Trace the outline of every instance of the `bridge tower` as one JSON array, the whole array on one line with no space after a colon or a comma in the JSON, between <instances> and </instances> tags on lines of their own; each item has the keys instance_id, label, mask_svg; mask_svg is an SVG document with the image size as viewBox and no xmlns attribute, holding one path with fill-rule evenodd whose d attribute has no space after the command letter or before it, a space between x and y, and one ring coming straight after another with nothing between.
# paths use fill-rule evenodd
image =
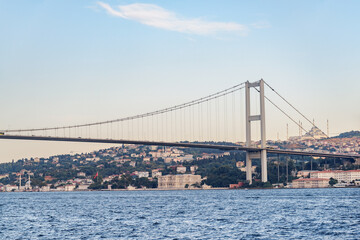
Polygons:
<instances>
[{"instance_id":1,"label":"bridge tower","mask_svg":"<svg viewBox=\"0 0 360 240\"><path fill-rule=\"evenodd\" d=\"M267 174L267 162L266 141L265 114L265 109L264 80L262 79L258 81L251 83L248 80L245 84L245 91L246 113L246 147L252 147L251 142L251 121L260 121L261 139L261 150L257 152L253 152L249 151L246 152L246 179L251 185L252 181L252 159L259 158L261 159L261 178L262 182L267 182L268 179ZM260 115L251 115L250 106L250 88L259 86L260 96Z\"/></svg>"}]
</instances>

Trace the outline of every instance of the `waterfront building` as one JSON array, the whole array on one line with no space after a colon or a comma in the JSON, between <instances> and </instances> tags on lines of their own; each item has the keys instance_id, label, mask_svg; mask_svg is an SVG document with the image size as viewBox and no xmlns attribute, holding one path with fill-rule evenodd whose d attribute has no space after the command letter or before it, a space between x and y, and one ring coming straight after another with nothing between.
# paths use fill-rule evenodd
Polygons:
<instances>
[{"instance_id":1,"label":"waterfront building","mask_svg":"<svg viewBox=\"0 0 360 240\"><path fill-rule=\"evenodd\" d=\"M346 171L338 170L335 170L331 171L321 171L311 172L310 175L311 178L326 178L328 179L333 178L337 180L340 182L349 183L354 181L355 180L360 180L360 170L350 170Z\"/></svg>"},{"instance_id":2,"label":"waterfront building","mask_svg":"<svg viewBox=\"0 0 360 240\"><path fill-rule=\"evenodd\" d=\"M18 190L18 186L14 185L5 185L5 191L8 192L14 191Z\"/></svg>"},{"instance_id":3,"label":"waterfront building","mask_svg":"<svg viewBox=\"0 0 360 240\"><path fill-rule=\"evenodd\" d=\"M293 188L325 188L329 186L329 179L327 178L303 178L299 179L293 180L292 185Z\"/></svg>"},{"instance_id":4,"label":"waterfront building","mask_svg":"<svg viewBox=\"0 0 360 240\"><path fill-rule=\"evenodd\" d=\"M46 192L50 191L50 188L51 184L47 184L47 185L41 187L39 191L42 192Z\"/></svg>"},{"instance_id":5,"label":"waterfront building","mask_svg":"<svg viewBox=\"0 0 360 240\"><path fill-rule=\"evenodd\" d=\"M240 188L244 186L244 183L243 182L239 182L236 184L230 184L229 187L231 189L235 189Z\"/></svg>"},{"instance_id":6,"label":"waterfront building","mask_svg":"<svg viewBox=\"0 0 360 240\"><path fill-rule=\"evenodd\" d=\"M65 185L64 188L65 191L74 191L74 190L76 186L76 185L71 184L69 185Z\"/></svg>"},{"instance_id":7,"label":"waterfront building","mask_svg":"<svg viewBox=\"0 0 360 240\"><path fill-rule=\"evenodd\" d=\"M161 189L182 189L186 188L186 186L190 187L194 184L200 184L201 182L201 176L199 175L185 174L181 174L183 175L167 175L158 177L158 188Z\"/></svg>"},{"instance_id":8,"label":"waterfront building","mask_svg":"<svg viewBox=\"0 0 360 240\"><path fill-rule=\"evenodd\" d=\"M88 189L90 185L91 184L82 184L78 185L78 186L77 190L81 191L84 190L88 190Z\"/></svg>"}]
</instances>

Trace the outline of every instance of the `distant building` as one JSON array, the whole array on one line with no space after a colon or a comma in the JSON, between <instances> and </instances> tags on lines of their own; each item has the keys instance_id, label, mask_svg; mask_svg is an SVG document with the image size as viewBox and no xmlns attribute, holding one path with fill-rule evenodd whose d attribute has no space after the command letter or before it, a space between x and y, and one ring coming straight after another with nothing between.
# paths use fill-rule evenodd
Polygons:
<instances>
[{"instance_id":1,"label":"distant building","mask_svg":"<svg viewBox=\"0 0 360 240\"><path fill-rule=\"evenodd\" d=\"M194 165L192 166L190 166L190 171L193 175L195 172L198 168L198 166Z\"/></svg>"},{"instance_id":2,"label":"distant building","mask_svg":"<svg viewBox=\"0 0 360 240\"><path fill-rule=\"evenodd\" d=\"M50 184L43 186L38 190L41 192L46 192L50 191Z\"/></svg>"},{"instance_id":3,"label":"distant building","mask_svg":"<svg viewBox=\"0 0 360 240\"><path fill-rule=\"evenodd\" d=\"M236 162L236 167L240 169L240 168L244 167L244 162L243 161L240 161Z\"/></svg>"},{"instance_id":4,"label":"distant building","mask_svg":"<svg viewBox=\"0 0 360 240\"><path fill-rule=\"evenodd\" d=\"M88 190L88 189L90 185L91 184L82 184L78 185L78 186L77 190L81 191Z\"/></svg>"},{"instance_id":5,"label":"distant building","mask_svg":"<svg viewBox=\"0 0 360 240\"><path fill-rule=\"evenodd\" d=\"M295 188L325 188L329 186L329 179L325 178L300 178L302 179L297 179L292 181L292 187Z\"/></svg>"},{"instance_id":6,"label":"distant building","mask_svg":"<svg viewBox=\"0 0 360 240\"><path fill-rule=\"evenodd\" d=\"M176 169L177 173L186 173L186 167L182 166L177 166Z\"/></svg>"},{"instance_id":7,"label":"distant building","mask_svg":"<svg viewBox=\"0 0 360 240\"><path fill-rule=\"evenodd\" d=\"M78 172L77 175L79 177L86 177L86 173L82 172Z\"/></svg>"},{"instance_id":8,"label":"distant building","mask_svg":"<svg viewBox=\"0 0 360 240\"><path fill-rule=\"evenodd\" d=\"M185 189L186 186L191 187L191 185L196 184L200 184L201 182L201 176L199 175L185 174L181 175L167 175L158 177L158 188L161 189Z\"/></svg>"},{"instance_id":9,"label":"distant building","mask_svg":"<svg viewBox=\"0 0 360 240\"><path fill-rule=\"evenodd\" d=\"M0 179L6 178L9 177L9 174L0 174Z\"/></svg>"},{"instance_id":10,"label":"distant building","mask_svg":"<svg viewBox=\"0 0 360 240\"><path fill-rule=\"evenodd\" d=\"M72 184L68 185L65 185L64 189L65 187L65 191L74 191L74 190L76 186Z\"/></svg>"},{"instance_id":11,"label":"distant building","mask_svg":"<svg viewBox=\"0 0 360 240\"><path fill-rule=\"evenodd\" d=\"M148 178L149 176L149 172L138 172L137 176L140 178L144 178L142 177Z\"/></svg>"},{"instance_id":12,"label":"distant building","mask_svg":"<svg viewBox=\"0 0 360 240\"><path fill-rule=\"evenodd\" d=\"M244 183L243 182L239 182L236 184L230 184L229 187L231 189L235 189L240 188L244 186Z\"/></svg>"},{"instance_id":13,"label":"distant building","mask_svg":"<svg viewBox=\"0 0 360 240\"><path fill-rule=\"evenodd\" d=\"M160 171L163 169L153 169L152 172L152 176L153 178L162 176L162 172Z\"/></svg>"},{"instance_id":14,"label":"distant building","mask_svg":"<svg viewBox=\"0 0 360 240\"><path fill-rule=\"evenodd\" d=\"M316 172L316 170L301 170L303 171L298 171L296 176L300 178L302 177L304 178L309 177L311 172Z\"/></svg>"},{"instance_id":15,"label":"distant building","mask_svg":"<svg viewBox=\"0 0 360 240\"><path fill-rule=\"evenodd\" d=\"M18 190L18 186L14 185L5 185L5 191L8 192L14 191Z\"/></svg>"},{"instance_id":16,"label":"distant building","mask_svg":"<svg viewBox=\"0 0 360 240\"><path fill-rule=\"evenodd\" d=\"M51 181L55 179L51 176L45 176L44 179L46 181Z\"/></svg>"},{"instance_id":17,"label":"distant building","mask_svg":"<svg viewBox=\"0 0 360 240\"><path fill-rule=\"evenodd\" d=\"M156 151L158 148L158 146L151 146L149 147L152 151Z\"/></svg>"},{"instance_id":18,"label":"distant building","mask_svg":"<svg viewBox=\"0 0 360 240\"><path fill-rule=\"evenodd\" d=\"M59 158L58 157L54 157L52 160L53 163L58 163L59 162Z\"/></svg>"},{"instance_id":19,"label":"distant building","mask_svg":"<svg viewBox=\"0 0 360 240\"><path fill-rule=\"evenodd\" d=\"M311 128L311 130L301 137L301 140L314 139L320 139L327 138L327 137L320 129L315 126Z\"/></svg>"},{"instance_id":20,"label":"distant building","mask_svg":"<svg viewBox=\"0 0 360 240\"><path fill-rule=\"evenodd\" d=\"M349 183L355 180L360 180L360 170L352 170L344 171L338 170L334 170L332 171L319 171L311 172L310 175L311 178L326 178L328 179L333 178L337 180L340 182Z\"/></svg>"}]
</instances>

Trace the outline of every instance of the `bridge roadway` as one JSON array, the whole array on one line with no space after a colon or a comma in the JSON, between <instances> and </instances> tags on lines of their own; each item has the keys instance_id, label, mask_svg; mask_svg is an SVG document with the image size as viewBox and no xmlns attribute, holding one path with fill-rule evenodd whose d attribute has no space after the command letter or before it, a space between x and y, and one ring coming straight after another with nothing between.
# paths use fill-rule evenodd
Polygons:
<instances>
[{"instance_id":1,"label":"bridge roadway","mask_svg":"<svg viewBox=\"0 0 360 240\"><path fill-rule=\"evenodd\" d=\"M74 142L100 143L119 144L153 145L162 146L176 147L197 148L213 149L231 151L239 151L258 152L262 150L262 148L248 147L237 145L223 145L209 144L199 143L177 142L146 141L128 140L103 139L83 138L56 137L34 136L7 135L0 135L0 139L21 140L46 141ZM355 159L360 158L360 155L335 154L327 153L307 152L290 150L286 150L269 148L265 148L269 154L274 154L297 155L302 156L323 157L336 158L351 159Z\"/></svg>"}]
</instances>

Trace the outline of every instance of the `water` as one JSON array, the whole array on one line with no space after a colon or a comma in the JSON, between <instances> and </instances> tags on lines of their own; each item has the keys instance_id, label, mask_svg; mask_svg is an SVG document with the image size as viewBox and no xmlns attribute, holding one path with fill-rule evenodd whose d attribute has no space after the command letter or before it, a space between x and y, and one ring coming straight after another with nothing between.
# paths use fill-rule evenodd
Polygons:
<instances>
[{"instance_id":1,"label":"water","mask_svg":"<svg viewBox=\"0 0 360 240\"><path fill-rule=\"evenodd\" d=\"M360 189L291 189L277 190L252 190L160 191L85 192L37 193L0 193L0 239L360 239Z\"/></svg>"}]
</instances>

